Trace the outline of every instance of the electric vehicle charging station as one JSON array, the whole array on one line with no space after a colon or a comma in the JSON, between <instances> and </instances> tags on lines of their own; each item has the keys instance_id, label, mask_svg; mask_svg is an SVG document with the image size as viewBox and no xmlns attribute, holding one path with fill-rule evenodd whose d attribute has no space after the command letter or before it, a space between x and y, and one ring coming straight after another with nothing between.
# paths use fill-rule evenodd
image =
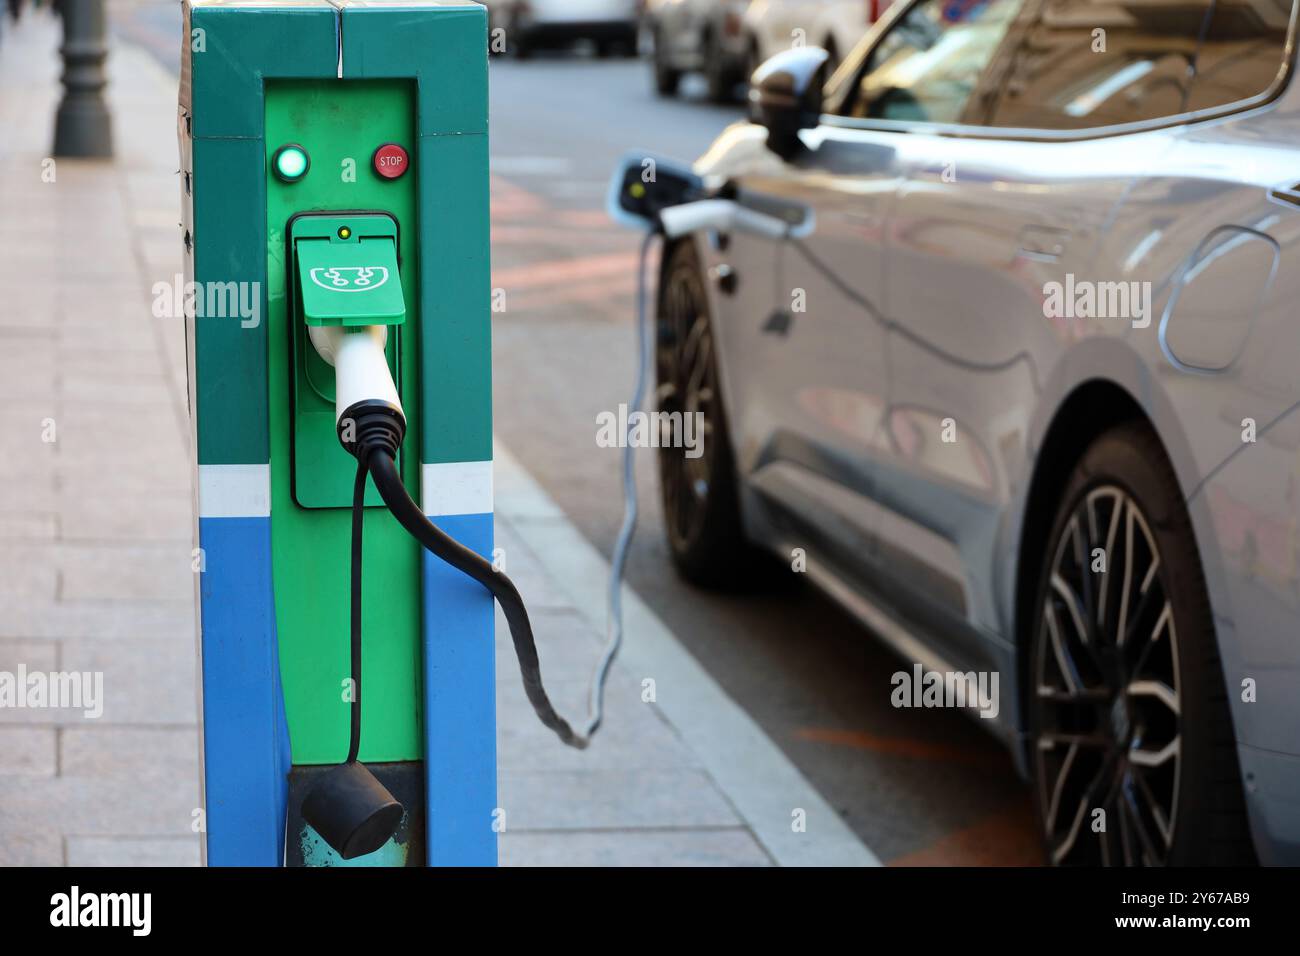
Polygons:
<instances>
[{"instance_id":1,"label":"electric vehicle charging station","mask_svg":"<svg viewBox=\"0 0 1300 956\"><path fill-rule=\"evenodd\" d=\"M587 725L575 733L546 697L528 612L509 576L486 560L493 548L486 10L480 4L454 0L185 0L179 123L187 278L187 366L196 471L206 861L216 865L496 865L495 601L501 604L533 711L565 744L583 750L602 723L603 686L622 637L619 585L637 513L630 441L624 453L625 515L611 571L609 641L593 675ZM733 227L779 236L805 225L709 191L690 171L665 168L663 180L642 180L639 161L630 160L611 183L611 212L646 232L639 275L637 408L649 360L644 257L654 235ZM253 313L222 309L232 291Z\"/></svg>"},{"instance_id":2,"label":"electric vehicle charging station","mask_svg":"<svg viewBox=\"0 0 1300 956\"><path fill-rule=\"evenodd\" d=\"M381 395L401 408L406 441L394 449L396 473L445 533L480 555L492 554L491 441L486 12L481 5L457 1L186 0L179 118L188 278L207 303L230 288L250 289L259 315L187 315L189 394L196 452L206 857L212 865L338 865L345 857L304 820L304 801L348 756L351 707L348 552L356 461L341 442L341 352L355 350ZM392 837L354 862L372 865L496 865L494 598L484 587L422 549L388 512L372 479L365 482L365 571L360 589L365 715L359 758L404 811Z\"/></svg>"}]
</instances>

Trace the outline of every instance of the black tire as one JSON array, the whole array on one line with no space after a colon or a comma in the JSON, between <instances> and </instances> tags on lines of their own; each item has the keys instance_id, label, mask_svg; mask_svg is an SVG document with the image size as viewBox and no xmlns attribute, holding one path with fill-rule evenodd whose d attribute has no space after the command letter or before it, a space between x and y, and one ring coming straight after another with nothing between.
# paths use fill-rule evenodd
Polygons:
<instances>
[{"instance_id":1,"label":"black tire","mask_svg":"<svg viewBox=\"0 0 1300 956\"><path fill-rule=\"evenodd\" d=\"M532 39L524 29L518 26L516 22L512 22L507 35L507 43L509 51L516 59L523 60L529 59L533 53Z\"/></svg>"},{"instance_id":2,"label":"black tire","mask_svg":"<svg viewBox=\"0 0 1300 956\"><path fill-rule=\"evenodd\" d=\"M656 32L653 36L652 71L655 90L658 95L665 97L672 97L676 95L679 87L682 74L680 70L675 69L669 64L668 56L660 33Z\"/></svg>"},{"instance_id":3,"label":"black tire","mask_svg":"<svg viewBox=\"0 0 1300 956\"><path fill-rule=\"evenodd\" d=\"M630 30L625 32L621 31L611 36L602 38L596 41L596 56L603 59L614 57L627 58L635 57L637 53L637 35L635 30Z\"/></svg>"},{"instance_id":4,"label":"black tire","mask_svg":"<svg viewBox=\"0 0 1300 956\"><path fill-rule=\"evenodd\" d=\"M708 98L712 103L725 104L734 102L737 83L739 79L734 69L727 62L716 39L716 33L710 32L706 37L704 43L706 60L704 69Z\"/></svg>"},{"instance_id":5,"label":"black tire","mask_svg":"<svg viewBox=\"0 0 1300 956\"><path fill-rule=\"evenodd\" d=\"M1141 422L1103 432L1086 450L1067 481L1046 549L1030 626L1030 669L1025 682L1034 803L1049 862L1060 864L1151 865L1240 865L1254 862L1231 720L1209 600L1191 525L1177 480L1156 434Z\"/></svg>"},{"instance_id":6,"label":"black tire","mask_svg":"<svg viewBox=\"0 0 1300 956\"><path fill-rule=\"evenodd\" d=\"M663 275L656 315L656 376L658 408L661 412L701 413L705 425L698 433L702 443L700 457L687 459L684 448L661 447L658 453L659 475L666 533L671 557L681 577L694 584L712 588L732 588L750 581L761 557L744 537L739 506L739 482L719 379L703 273L692 242L679 242L670 253Z\"/></svg>"}]
</instances>

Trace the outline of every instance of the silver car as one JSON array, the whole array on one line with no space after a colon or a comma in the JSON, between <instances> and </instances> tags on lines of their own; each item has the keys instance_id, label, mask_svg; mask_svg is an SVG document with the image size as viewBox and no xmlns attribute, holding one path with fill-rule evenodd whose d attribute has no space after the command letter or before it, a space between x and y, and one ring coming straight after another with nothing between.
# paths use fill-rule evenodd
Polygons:
<instances>
[{"instance_id":1,"label":"silver car","mask_svg":"<svg viewBox=\"0 0 1300 956\"><path fill-rule=\"evenodd\" d=\"M665 249L657 310L660 409L704 415L704 454L659 454L671 554L686 579L717 586L749 578L756 549L771 552L807 575L948 690L964 678L1000 676L994 727L1031 781L1047 858L1058 864L1300 863L1300 84L1293 82L1297 9L1293 0L920 0L896 3L829 79L820 49L783 52L754 73L751 122L729 127L695 167L709 185L742 203L803 225L774 240L738 230L697 232Z\"/></svg>"}]
</instances>

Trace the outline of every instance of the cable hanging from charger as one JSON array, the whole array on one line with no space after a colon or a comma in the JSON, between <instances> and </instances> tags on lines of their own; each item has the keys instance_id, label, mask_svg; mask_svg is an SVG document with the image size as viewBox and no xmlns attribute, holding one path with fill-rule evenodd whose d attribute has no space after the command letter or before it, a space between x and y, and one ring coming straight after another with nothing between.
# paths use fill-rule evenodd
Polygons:
<instances>
[{"instance_id":1,"label":"cable hanging from charger","mask_svg":"<svg viewBox=\"0 0 1300 956\"><path fill-rule=\"evenodd\" d=\"M629 435L624 435L622 469L624 513L611 563L607 600L606 643L590 680L586 728L579 734L556 711L545 690L534 636L525 604L513 582L486 559L440 530L411 498L401 479L395 459L404 438L406 423L400 408L387 401L371 398L352 404L338 417L339 436L345 448L358 458L357 495L363 494L365 478L368 473L388 508L407 532L436 557L484 586L500 605L508 623L526 694L541 723L556 734L565 745L584 750L603 722L604 693L610 669L623 641L622 581L638 518L638 503L635 482L635 447ZM647 231L641 244L638 262L636 333L636 377L630 409L639 410L644 401L650 350L646 272L650 249L657 231ZM353 597L353 630L352 661L356 698L353 708L353 728L349 761L355 760L359 741L360 621L360 535L361 509L354 494L352 583Z\"/></svg>"},{"instance_id":2,"label":"cable hanging from charger","mask_svg":"<svg viewBox=\"0 0 1300 956\"><path fill-rule=\"evenodd\" d=\"M624 441L623 473L624 515L612 558L607 602L607 641L590 683L587 726L580 734L558 714L544 689L534 634L524 601L510 578L473 550L461 544L437 527L411 498L402 481L395 460L404 436L405 422L401 412L382 402L366 402L340 417L340 436L346 448L359 458L358 482L362 484L367 471L394 518L425 548L442 561L484 586L501 606L510 631L527 698L542 724L555 733L565 745L584 750L602 723L604 691L610 669L623 639L621 583L638 516L633 442ZM644 400L649 350L647 311L646 264L655 233L647 232L641 245L638 265L637 350L637 371L631 407L638 410ZM354 630L359 629L358 579L360 564L354 540ZM354 641L353 668L359 678L358 643ZM354 746L357 736L355 724L358 707L354 706Z\"/></svg>"}]
</instances>

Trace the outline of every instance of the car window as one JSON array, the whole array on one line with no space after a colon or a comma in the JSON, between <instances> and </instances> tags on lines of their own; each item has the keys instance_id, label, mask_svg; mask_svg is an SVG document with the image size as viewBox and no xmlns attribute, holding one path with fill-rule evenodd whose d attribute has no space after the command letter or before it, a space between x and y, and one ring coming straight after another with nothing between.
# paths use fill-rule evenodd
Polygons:
<instances>
[{"instance_id":1,"label":"car window","mask_svg":"<svg viewBox=\"0 0 1300 956\"><path fill-rule=\"evenodd\" d=\"M1183 113L1190 90L1193 64L1211 0L1172 3L1167 0L1045 0L1035 21L1024 31L1009 73L987 118L990 126L1059 130L1077 130L1148 120Z\"/></svg>"},{"instance_id":2,"label":"car window","mask_svg":"<svg viewBox=\"0 0 1300 956\"><path fill-rule=\"evenodd\" d=\"M1213 108L1253 97L1268 90L1282 68L1293 0L1215 0L1203 42L1197 53L1195 71L1187 108L1193 110Z\"/></svg>"},{"instance_id":3,"label":"car window","mask_svg":"<svg viewBox=\"0 0 1300 956\"><path fill-rule=\"evenodd\" d=\"M839 112L850 117L957 123L973 122L983 107L982 90L987 89L1010 28L1023 5L1023 0L924 0L907 11L876 44L862 68L854 88Z\"/></svg>"}]
</instances>

